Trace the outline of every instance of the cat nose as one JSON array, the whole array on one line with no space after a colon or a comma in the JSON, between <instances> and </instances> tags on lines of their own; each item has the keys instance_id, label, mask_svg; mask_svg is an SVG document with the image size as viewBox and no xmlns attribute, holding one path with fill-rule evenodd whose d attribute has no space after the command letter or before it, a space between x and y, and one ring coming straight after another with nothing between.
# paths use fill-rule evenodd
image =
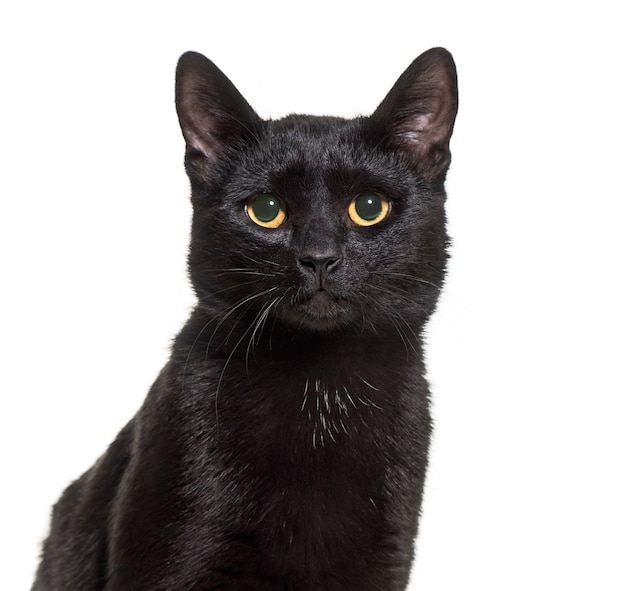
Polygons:
<instances>
[{"instance_id":1,"label":"cat nose","mask_svg":"<svg viewBox=\"0 0 626 591\"><path fill-rule=\"evenodd\" d=\"M299 263L304 270L311 273L318 278L320 282L320 286L322 286L326 276L340 264L341 258L337 253L307 253L299 258Z\"/></svg>"}]
</instances>

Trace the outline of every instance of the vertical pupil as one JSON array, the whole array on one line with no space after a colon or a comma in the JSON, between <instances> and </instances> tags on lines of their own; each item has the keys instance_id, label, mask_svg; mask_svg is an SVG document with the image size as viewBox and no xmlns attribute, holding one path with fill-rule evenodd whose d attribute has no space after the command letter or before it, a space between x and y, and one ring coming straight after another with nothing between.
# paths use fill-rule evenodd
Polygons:
<instances>
[{"instance_id":1,"label":"vertical pupil","mask_svg":"<svg viewBox=\"0 0 626 591\"><path fill-rule=\"evenodd\" d=\"M255 215L261 222L271 222L280 214L280 206L277 199L271 195L266 194L262 194L255 199L252 207Z\"/></svg>"},{"instance_id":2,"label":"vertical pupil","mask_svg":"<svg viewBox=\"0 0 626 591\"><path fill-rule=\"evenodd\" d=\"M382 213L382 204L380 198L374 194L363 194L356 199L355 204L355 208L359 216L364 220L371 221L377 218Z\"/></svg>"}]
</instances>

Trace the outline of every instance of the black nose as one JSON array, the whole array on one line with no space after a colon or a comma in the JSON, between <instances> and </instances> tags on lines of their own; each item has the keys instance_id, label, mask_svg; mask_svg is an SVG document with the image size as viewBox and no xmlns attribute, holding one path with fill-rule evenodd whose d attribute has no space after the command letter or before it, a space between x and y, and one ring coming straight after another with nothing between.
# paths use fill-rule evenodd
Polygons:
<instances>
[{"instance_id":1,"label":"black nose","mask_svg":"<svg viewBox=\"0 0 626 591\"><path fill-rule=\"evenodd\" d=\"M307 253L299 258L299 263L303 269L317 277L319 287L323 289L327 274L339 266L341 259L336 253Z\"/></svg>"}]
</instances>

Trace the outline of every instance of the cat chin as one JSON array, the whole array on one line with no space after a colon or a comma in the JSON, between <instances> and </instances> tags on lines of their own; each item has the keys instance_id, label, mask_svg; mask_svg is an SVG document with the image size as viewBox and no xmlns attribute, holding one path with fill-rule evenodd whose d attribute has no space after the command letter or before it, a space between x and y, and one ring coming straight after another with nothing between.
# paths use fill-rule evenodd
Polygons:
<instances>
[{"instance_id":1,"label":"cat chin","mask_svg":"<svg viewBox=\"0 0 626 591\"><path fill-rule=\"evenodd\" d=\"M291 323L314 332L330 332L351 323L354 319L354 315L348 301L337 297L324 290L320 290L315 292L309 297L296 303L290 310L286 311L286 320Z\"/></svg>"}]
</instances>

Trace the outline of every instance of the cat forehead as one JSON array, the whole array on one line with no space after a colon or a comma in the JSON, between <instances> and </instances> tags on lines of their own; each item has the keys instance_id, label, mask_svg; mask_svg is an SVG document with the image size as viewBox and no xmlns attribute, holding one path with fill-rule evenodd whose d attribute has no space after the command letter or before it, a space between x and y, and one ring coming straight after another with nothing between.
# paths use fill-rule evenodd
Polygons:
<instances>
[{"instance_id":1,"label":"cat forehead","mask_svg":"<svg viewBox=\"0 0 626 591\"><path fill-rule=\"evenodd\" d=\"M345 151L347 147L356 148L363 148L367 137L362 120L353 120L331 117L300 115L291 115L282 119L265 121L264 137L269 143L271 148L278 152L295 155L300 154L312 160L327 157L338 150Z\"/></svg>"},{"instance_id":2,"label":"cat forehead","mask_svg":"<svg viewBox=\"0 0 626 591\"><path fill-rule=\"evenodd\" d=\"M356 171L385 174L398 164L398 159L380 147L380 141L376 137L376 130L368 123L367 118L346 119L334 117L299 115L291 115L283 119L266 121L253 144L249 145L247 155L269 174L282 174L295 177L311 176L317 178L325 174L350 174Z\"/></svg>"}]
</instances>

